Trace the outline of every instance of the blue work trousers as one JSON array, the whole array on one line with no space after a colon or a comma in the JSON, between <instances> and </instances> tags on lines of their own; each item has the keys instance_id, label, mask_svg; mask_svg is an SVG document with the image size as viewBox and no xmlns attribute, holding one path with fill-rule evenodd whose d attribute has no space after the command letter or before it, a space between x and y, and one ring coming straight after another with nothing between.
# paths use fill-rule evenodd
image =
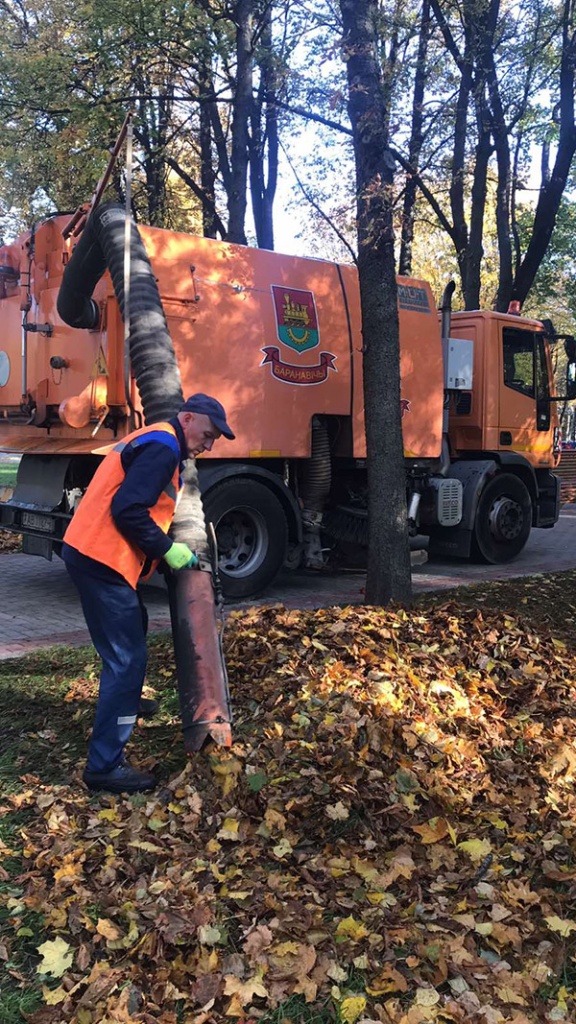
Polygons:
<instances>
[{"instance_id":1,"label":"blue work trousers","mask_svg":"<svg viewBox=\"0 0 576 1024\"><path fill-rule=\"evenodd\" d=\"M95 772L109 772L119 764L137 719L138 707L146 672L147 658L146 634L148 617L138 592L127 583L120 580L111 582L86 574L73 565L67 564L67 569L79 592L83 611L93 644L102 660L99 694L94 725L89 747L87 770Z\"/></svg>"}]
</instances>

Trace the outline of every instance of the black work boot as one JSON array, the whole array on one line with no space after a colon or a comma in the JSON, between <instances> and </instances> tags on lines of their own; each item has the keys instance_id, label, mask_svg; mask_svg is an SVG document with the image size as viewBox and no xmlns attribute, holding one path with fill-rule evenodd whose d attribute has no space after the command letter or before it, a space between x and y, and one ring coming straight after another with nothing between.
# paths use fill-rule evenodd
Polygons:
<instances>
[{"instance_id":1,"label":"black work boot","mask_svg":"<svg viewBox=\"0 0 576 1024\"><path fill-rule=\"evenodd\" d=\"M90 791L105 791L115 793L126 793L145 792L154 789L157 781L153 775L139 770L123 761L112 770L105 772L95 772L84 769L83 780Z\"/></svg>"},{"instance_id":2,"label":"black work boot","mask_svg":"<svg viewBox=\"0 0 576 1024\"><path fill-rule=\"evenodd\" d=\"M138 713L138 717L146 719L154 717L159 712L159 702L150 698L141 697L139 702Z\"/></svg>"}]
</instances>

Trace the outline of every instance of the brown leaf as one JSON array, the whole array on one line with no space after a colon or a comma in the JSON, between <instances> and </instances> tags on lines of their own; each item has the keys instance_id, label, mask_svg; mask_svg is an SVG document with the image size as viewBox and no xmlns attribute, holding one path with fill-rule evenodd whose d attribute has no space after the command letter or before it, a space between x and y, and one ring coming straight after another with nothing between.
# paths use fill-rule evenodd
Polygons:
<instances>
[{"instance_id":1,"label":"brown leaf","mask_svg":"<svg viewBox=\"0 0 576 1024\"><path fill-rule=\"evenodd\" d=\"M223 989L223 982L222 975L218 973L205 975L194 982L191 988L192 999L201 1007L205 1007L210 1002L217 999L222 993Z\"/></svg>"}]
</instances>

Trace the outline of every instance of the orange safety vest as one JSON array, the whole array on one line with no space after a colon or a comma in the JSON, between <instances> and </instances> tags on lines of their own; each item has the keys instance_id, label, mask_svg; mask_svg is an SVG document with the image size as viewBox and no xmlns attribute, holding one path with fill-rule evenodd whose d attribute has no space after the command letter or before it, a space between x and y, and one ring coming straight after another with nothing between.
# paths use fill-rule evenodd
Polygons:
<instances>
[{"instance_id":1,"label":"orange safety vest","mask_svg":"<svg viewBox=\"0 0 576 1024\"><path fill-rule=\"evenodd\" d=\"M151 441L164 443L178 453L178 461L171 481L159 497L155 506L149 509L150 516L163 532L167 533L172 523L181 486L180 479L180 446L175 429L170 423L164 422L148 426L132 432L114 446L99 466L64 535L64 542L86 556L102 563L121 574L134 589L141 578L141 572L146 560L144 553L127 539L117 528L111 513L112 500L126 476L121 461L121 454L127 446L138 447ZM158 564L158 558L142 579L148 579Z\"/></svg>"}]
</instances>

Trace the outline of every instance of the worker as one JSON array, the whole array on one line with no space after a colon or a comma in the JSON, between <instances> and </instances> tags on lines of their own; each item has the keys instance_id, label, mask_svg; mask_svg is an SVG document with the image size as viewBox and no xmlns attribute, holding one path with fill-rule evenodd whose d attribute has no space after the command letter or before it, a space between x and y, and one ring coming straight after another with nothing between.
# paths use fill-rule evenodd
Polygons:
<instances>
[{"instance_id":1,"label":"worker","mask_svg":"<svg viewBox=\"0 0 576 1024\"><path fill-rule=\"evenodd\" d=\"M153 789L156 781L152 774L137 769L126 761L123 753L139 714L155 710L140 704L147 663L146 629L147 615L136 585L149 577L162 559L172 571L198 567L198 560L187 544L174 542L169 535L181 484L181 473L184 461L210 449L219 437L234 438L223 407L216 399L200 393L188 398L175 419L136 430L111 448L95 474L65 533L62 555L68 571L79 592L84 615L93 643L102 660L99 695L83 780L89 789L131 793Z\"/></svg>"}]
</instances>

